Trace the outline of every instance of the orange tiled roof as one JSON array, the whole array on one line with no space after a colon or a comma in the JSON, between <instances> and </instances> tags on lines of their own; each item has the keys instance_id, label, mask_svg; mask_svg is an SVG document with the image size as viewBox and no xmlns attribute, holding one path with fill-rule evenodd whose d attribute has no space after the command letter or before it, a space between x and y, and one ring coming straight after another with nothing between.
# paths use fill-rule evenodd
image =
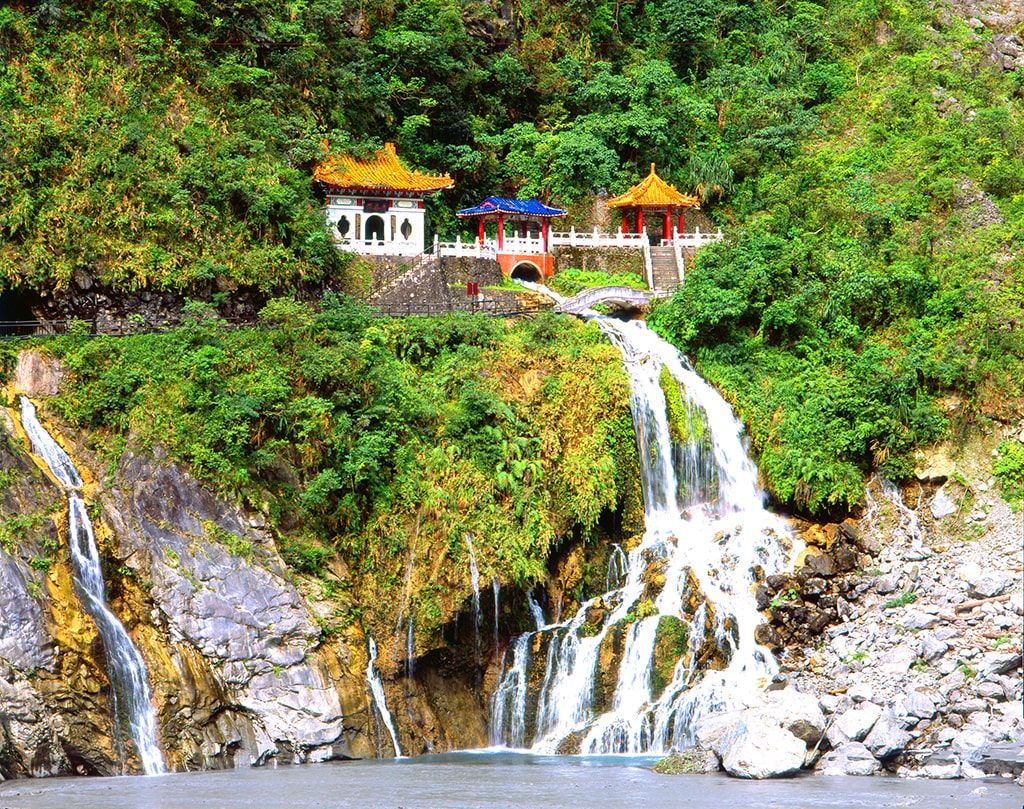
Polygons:
<instances>
[{"instance_id":1,"label":"orange tiled roof","mask_svg":"<svg viewBox=\"0 0 1024 809\"><path fill-rule=\"evenodd\" d=\"M377 152L372 160L358 160L349 155L328 155L314 170L313 180L341 189L411 192L427 193L453 187L454 183L450 175L431 175L406 169L398 160L394 144L386 143L384 149Z\"/></svg>"},{"instance_id":2,"label":"orange tiled roof","mask_svg":"<svg viewBox=\"0 0 1024 809\"><path fill-rule=\"evenodd\" d=\"M681 193L673 186L662 180L655 172L655 164L652 162L650 173L646 178L623 194L608 200L607 204L608 208L653 206L664 207L669 206L698 207L699 199L694 196Z\"/></svg>"}]
</instances>

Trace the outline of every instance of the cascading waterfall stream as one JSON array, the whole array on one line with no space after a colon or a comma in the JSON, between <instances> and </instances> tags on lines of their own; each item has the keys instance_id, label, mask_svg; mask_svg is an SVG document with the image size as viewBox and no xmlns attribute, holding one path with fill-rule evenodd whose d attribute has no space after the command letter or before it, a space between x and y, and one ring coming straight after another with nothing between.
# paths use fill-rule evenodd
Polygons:
<instances>
[{"instance_id":1,"label":"cascading waterfall stream","mask_svg":"<svg viewBox=\"0 0 1024 809\"><path fill-rule=\"evenodd\" d=\"M30 399L20 396L21 421L34 453L41 458L68 494L69 543L75 579L86 610L94 620L102 641L107 661L107 673L111 684L115 723L125 718L141 764L147 775L164 774L166 769L156 736L156 716L144 661L121 622L106 606L105 584L93 527L84 501L78 491L83 486L83 482L71 459L38 421L35 408Z\"/></svg>"},{"instance_id":2,"label":"cascading waterfall stream","mask_svg":"<svg viewBox=\"0 0 1024 809\"><path fill-rule=\"evenodd\" d=\"M706 713L746 705L778 669L773 656L754 641L754 630L762 620L751 591L756 582L783 569L792 544L782 521L764 509L756 468L743 449L742 426L720 395L698 375L677 350L638 321L626 322L595 316L599 326L620 350L631 381L631 404L640 457L646 528L640 543L628 552L613 547L607 574L607 592L584 603L568 621L551 624L515 639L508 649L492 700L491 743L543 752L618 753L662 752L692 742L693 723ZM543 668L543 677L531 677L529 671Z\"/></svg>"},{"instance_id":3,"label":"cascading waterfall stream","mask_svg":"<svg viewBox=\"0 0 1024 809\"><path fill-rule=\"evenodd\" d=\"M368 644L369 656L366 674L366 678L370 691L372 702L378 713L388 733L393 746L395 756L399 758L403 757L401 751L392 717L387 705L382 682L375 668L378 651L376 643L373 638L368 637Z\"/></svg>"},{"instance_id":4,"label":"cascading waterfall stream","mask_svg":"<svg viewBox=\"0 0 1024 809\"><path fill-rule=\"evenodd\" d=\"M537 630L542 630L546 623L542 608L540 606L534 598L532 591L527 593L527 602Z\"/></svg>"},{"instance_id":5,"label":"cascading waterfall stream","mask_svg":"<svg viewBox=\"0 0 1024 809\"><path fill-rule=\"evenodd\" d=\"M465 538L469 553L470 573L473 596L475 643L476 659L477 668L480 669L482 657L480 633L482 623L480 592L480 579L474 547L470 535L466 533Z\"/></svg>"}]
</instances>

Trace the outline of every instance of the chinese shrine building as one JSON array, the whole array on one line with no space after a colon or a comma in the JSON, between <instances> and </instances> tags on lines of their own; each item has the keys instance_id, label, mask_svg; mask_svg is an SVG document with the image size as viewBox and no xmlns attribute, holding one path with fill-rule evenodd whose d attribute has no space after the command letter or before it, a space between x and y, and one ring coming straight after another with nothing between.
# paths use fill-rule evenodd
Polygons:
<instances>
[{"instance_id":1,"label":"chinese shrine building","mask_svg":"<svg viewBox=\"0 0 1024 809\"><path fill-rule=\"evenodd\" d=\"M422 203L425 196L455 186L449 174L433 175L407 169L399 162L393 142L387 144L370 159L363 160L347 155L329 155L315 169L314 180L324 192L327 200L326 212L327 222L338 248L360 253L387 255L419 255L425 251L425 214Z\"/></svg>"},{"instance_id":2,"label":"chinese shrine building","mask_svg":"<svg viewBox=\"0 0 1024 809\"><path fill-rule=\"evenodd\" d=\"M552 220L567 215L565 210L548 206L535 199L521 200L489 196L477 206L459 210L456 215L461 219L477 219L478 243L481 247L490 244L505 276L519 277L524 280L539 281L553 273L553 260L550 254L551 238L550 224ZM486 236L486 225L492 222L496 224L494 241L489 243ZM506 231L511 228L511 235Z\"/></svg>"},{"instance_id":3,"label":"chinese shrine building","mask_svg":"<svg viewBox=\"0 0 1024 809\"><path fill-rule=\"evenodd\" d=\"M649 175L623 194L608 200L608 208L622 210L621 229L622 234L629 233L629 219L631 213L635 222L635 233L643 233L646 228L655 238L660 230L661 244L672 244L683 237L685 222L685 212L687 208L699 209L699 198L681 193L675 187L661 179L656 173L655 164L651 163Z\"/></svg>"}]
</instances>

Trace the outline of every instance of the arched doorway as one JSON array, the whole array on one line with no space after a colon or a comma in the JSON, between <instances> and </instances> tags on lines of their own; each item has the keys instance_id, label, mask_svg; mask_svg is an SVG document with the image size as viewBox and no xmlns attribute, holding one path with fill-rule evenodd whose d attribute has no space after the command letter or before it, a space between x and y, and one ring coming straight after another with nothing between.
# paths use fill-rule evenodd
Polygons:
<instances>
[{"instance_id":1,"label":"arched doorway","mask_svg":"<svg viewBox=\"0 0 1024 809\"><path fill-rule=\"evenodd\" d=\"M534 283L542 283L543 277L540 268L531 262L520 262L514 266L511 272L511 278Z\"/></svg>"},{"instance_id":2,"label":"arched doorway","mask_svg":"<svg viewBox=\"0 0 1024 809\"><path fill-rule=\"evenodd\" d=\"M378 215L373 215L367 218L365 225L365 239L368 241L384 241L384 220Z\"/></svg>"}]
</instances>

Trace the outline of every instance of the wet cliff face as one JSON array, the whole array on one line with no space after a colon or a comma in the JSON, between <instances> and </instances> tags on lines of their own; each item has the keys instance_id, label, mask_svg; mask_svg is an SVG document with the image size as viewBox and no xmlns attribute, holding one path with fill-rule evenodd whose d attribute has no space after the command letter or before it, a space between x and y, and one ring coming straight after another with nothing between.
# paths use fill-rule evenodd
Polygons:
<instances>
[{"instance_id":1,"label":"wet cliff face","mask_svg":"<svg viewBox=\"0 0 1024 809\"><path fill-rule=\"evenodd\" d=\"M125 450L112 468L93 436L72 435L49 424L82 471L104 567L109 605L126 627L145 659L158 711L159 740L169 767L178 769L216 768L392 754L367 690L367 641L358 620L340 628L323 620L337 608L316 598L316 587L286 569L265 520L211 494L186 473L154 453ZM66 496L33 461L13 410L3 410L0 438L0 540L0 777L136 771L138 764L113 719L102 644L78 600L68 562ZM484 714L477 679L459 651L466 638L456 631L451 649L417 649L412 668L391 643L383 643L377 664L403 752L416 753L477 746L486 743Z\"/></svg>"}]
</instances>

